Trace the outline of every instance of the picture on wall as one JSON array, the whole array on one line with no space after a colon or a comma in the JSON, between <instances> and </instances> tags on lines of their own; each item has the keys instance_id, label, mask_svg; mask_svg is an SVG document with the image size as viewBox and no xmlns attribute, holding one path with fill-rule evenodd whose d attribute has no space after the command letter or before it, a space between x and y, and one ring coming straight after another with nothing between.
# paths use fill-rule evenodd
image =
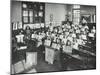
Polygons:
<instances>
[{"instance_id":1,"label":"picture on wall","mask_svg":"<svg viewBox=\"0 0 100 75\"><path fill-rule=\"evenodd\" d=\"M42 2L38 2L30 0L26 1L18 0L11 0L11 48L11 66L10 64L11 72L10 70L11 75L22 74L30 74L41 73L60 72L64 72L82 70L96 70L96 6L94 5L73 4L57 3Z\"/></svg>"}]
</instances>

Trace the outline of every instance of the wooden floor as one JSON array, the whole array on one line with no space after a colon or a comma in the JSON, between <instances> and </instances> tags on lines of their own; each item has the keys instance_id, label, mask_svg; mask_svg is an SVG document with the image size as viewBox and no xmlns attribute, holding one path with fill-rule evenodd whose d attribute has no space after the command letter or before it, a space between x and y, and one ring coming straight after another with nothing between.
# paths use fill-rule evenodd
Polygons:
<instances>
[{"instance_id":1,"label":"wooden floor","mask_svg":"<svg viewBox=\"0 0 100 75\"><path fill-rule=\"evenodd\" d=\"M18 67L16 68L19 69L23 70L25 71L19 72L23 74L24 72L24 74L28 73L32 74L30 73L34 74L32 73L39 73L50 72L54 72L69 71L82 70L86 70L95 69L96 67L96 59L95 58L91 57L91 56L89 57L93 58L93 59L88 62L88 64L83 63L85 64L83 64L81 61L77 60L76 59L69 56L67 56L69 57L65 59L67 59L66 62L63 63L59 60L54 61L54 64L49 64L49 63L45 61L45 56L43 54L39 53L37 53L37 65L34 66L34 65L29 68L30 69L25 70L25 69L26 66L22 66L19 65L21 65L25 64L25 59L26 55L25 57L25 51L23 50L19 50L21 51L18 51L14 54L13 54L12 58L13 56L12 61L12 71L15 72L14 70L16 67L13 65L17 64L18 65L21 67L16 66ZM24 69L21 69L22 68Z\"/></svg>"}]
</instances>

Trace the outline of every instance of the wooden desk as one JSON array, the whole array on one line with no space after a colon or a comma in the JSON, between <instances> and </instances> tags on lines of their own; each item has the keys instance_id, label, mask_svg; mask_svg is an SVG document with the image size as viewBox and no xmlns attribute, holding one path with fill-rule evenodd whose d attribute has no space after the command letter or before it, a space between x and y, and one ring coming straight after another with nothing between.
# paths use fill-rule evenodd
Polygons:
<instances>
[{"instance_id":1,"label":"wooden desk","mask_svg":"<svg viewBox=\"0 0 100 75\"><path fill-rule=\"evenodd\" d=\"M65 53L66 55L66 57L64 57L65 61L64 59L64 64L70 65L68 64L70 64L74 65L74 63L77 68L78 68L78 67L82 69L91 69L96 67L96 59L91 57L87 57L78 55L68 54L70 53ZM72 63L72 61L73 61L73 62Z\"/></svg>"},{"instance_id":2,"label":"wooden desk","mask_svg":"<svg viewBox=\"0 0 100 75\"><path fill-rule=\"evenodd\" d=\"M85 58L84 59L78 55L74 55L72 54L66 53L67 55L78 60L83 61Z\"/></svg>"},{"instance_id":3,"label":"wooden desk","mask_svg":"<svg viewBox=\"0 0 100 75\"><path fill-rule=\"evenodd\" d=\"M88 54L92 56L96 56L96 54L92 52L85 50L81 49L77 50L79 49L73 49L75 50L83 53Z\"/></svg>"},{"instance_id":4,"label":"wooden desk","mask_svg":"<svg viewBox=\"0 0 100 75\"><path fill-rule=\"evenodd\" d=\"M90 52L96 54L96 46L92 44L87 44L85 45L80 45L80 49L81 48L84 50L89 51L88 54Z\"/></svg>"},{"instance_id":5,"label":"wooden desk","mask_svg":"<svg viewBox=\"0 0 100 75\"><path fill-rule=\"evenodd\" d=\"M90 46L86 45L80 45L87 48L92 48Z\"/></svg>"}]
</instances>

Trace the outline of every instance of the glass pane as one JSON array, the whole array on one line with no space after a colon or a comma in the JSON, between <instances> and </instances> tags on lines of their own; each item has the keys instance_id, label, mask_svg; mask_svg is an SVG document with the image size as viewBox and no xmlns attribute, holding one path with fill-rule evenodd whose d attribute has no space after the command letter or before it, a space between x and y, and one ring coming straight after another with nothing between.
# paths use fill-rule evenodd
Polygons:
<instances>
[{"instance_id":1,"label":"glass pane","mask_svg":"<svg viewBox=\"0 0 100 75\"><path fill-rule=\"evenodd\" d=\"M24 23L28 23L28 17L23 17L23 19Z\"/></svg>"},{"instance_id":2,"label":"glass pane","mask_svg":"<svg viewBox=\"0 0 100 75\"><path fill-rule=\"evenodd\" d=\"M33 23L33 17L30 17L30 23Z\"/></svg>"},{"instance_id":3,"label":"glass pane","mask_svg":"<svg viewBox=\"0 0 100 75\"><path fill-rule=\"evenodd\" d=\"M73 23L75 24L79 24L80 20L80 10L79 9L77 10L73 10ZM77 7L77 6L76 5L76 7Z\"/></svg>"},{"instance_id":4,"label":"glass pane","mask_svg":"<svg viewBox=\"0 0 100 75\"><path fill-rule=\"evenodd\" d=\"M43 17L43 12L39 12L39 16L42 17Z\"/></svg>"},{"instance_id":5,"label":"glass pane","mask_svg":"<svg viewBox=\"0 0 100 75\"><path fill-rule=\"evenodd\" d=\"M33 16L33 11L29 11L29 16Z\"/></svg>"},{"instance_id":6,"label":"glass pane","mask_svg":"<svg viewBox=\"0 0 100 75\"><path fill-rule=\"evenodd\" d=\"M79 8L80 8L80 5L75 4L74 6L73 4L73 8L76 8L74 9Z\"/></svg>"},{"instance_id":7,"label":"glass pane","mask_svg":"<svg viewBox=\"0 0 100 75\"><path fill-rule=\"evenodd\" d=\"M38 16L36 12L35 15L36 18Z\"/></svg>"},{"instance_id":8,"label":"glass pane","mask_svg":"<svg viewBox=\"0 0 100 75\"><path fill-rule=\"evenodd\" d=\"M27 8L27 4L23 4L23 8Z\"/></svg>"},{"instance_id":9,"label":"glass pane","mask_svg":"<svg viewBox=\"0 0 100 75\"><path fill-rule=\"evenodd\" d=\"M28 11L26 10L23 11L23 16L28 16Z\"/></svg>"},{"instance_id":10,"label":"glass pane","mask_svg":"<svg viewBox=\"0 0 100 75\"><path fill-rule=\"evenodd\" d=\"M35 23L38 23L39 22L39 18L37 17L35 17Z\"/></svg>"},{"instance_id":11,"label":"glass pane","mask_svg":"<svg viewBox=\"0 0 100 75\"><path fill-rule=\"evenodd\" d=\"M41 10L43 10L43 6L41 4L40 9Z\"/></svg>"},{"instance_id":12,"label":"glass pane","mask_svg":"<svg viewBox=\"0 0 100 75\"><path fill-rule=\"evenodd\" d=\"M80 13L80 10L74 10L73 13Z\"/></svg>"}]
</instances>

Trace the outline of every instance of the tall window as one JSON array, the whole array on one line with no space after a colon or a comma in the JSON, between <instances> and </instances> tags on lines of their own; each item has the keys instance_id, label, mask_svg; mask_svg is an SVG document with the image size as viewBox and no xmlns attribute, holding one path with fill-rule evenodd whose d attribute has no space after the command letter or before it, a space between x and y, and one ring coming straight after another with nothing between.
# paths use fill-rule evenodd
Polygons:
<instances>
[{"instance_id":1,"label":"tall window","mask_svg":"<svg viewBox=\"0 0 100 75\"><path fill-rule=\"evenodd\" d=\"M44 3L34 2L23 2L22 5L22 20L24 24L28 24L39 23L44 23L44 15L45 9L44 11L45 4Z\"/></svg>"},{"instance_id":2,"label":"tall window","mask_svg":"<svg viewBox=\"0 0 100 75\"><path fill-rule=\"evenodd\" d=\"M75 24L79 24L80 20L80 5L73 5L73 10L72 15L73 13L72 19L73 17L73 23Z\"/></svg>"},{"instance_id":3,"label":"tall window","mask_svg":"<svg viewBox=\"0 0 100 75\"><path fill-rule=\"evenodd\" d=\"M22 8L23 6L23 18L22 16L23 20L23 23L33 23L33 10L31 5L30 3L30 7L29 9L29 4L25 3L24 2Z\"/></svg>"}]
</instances>

